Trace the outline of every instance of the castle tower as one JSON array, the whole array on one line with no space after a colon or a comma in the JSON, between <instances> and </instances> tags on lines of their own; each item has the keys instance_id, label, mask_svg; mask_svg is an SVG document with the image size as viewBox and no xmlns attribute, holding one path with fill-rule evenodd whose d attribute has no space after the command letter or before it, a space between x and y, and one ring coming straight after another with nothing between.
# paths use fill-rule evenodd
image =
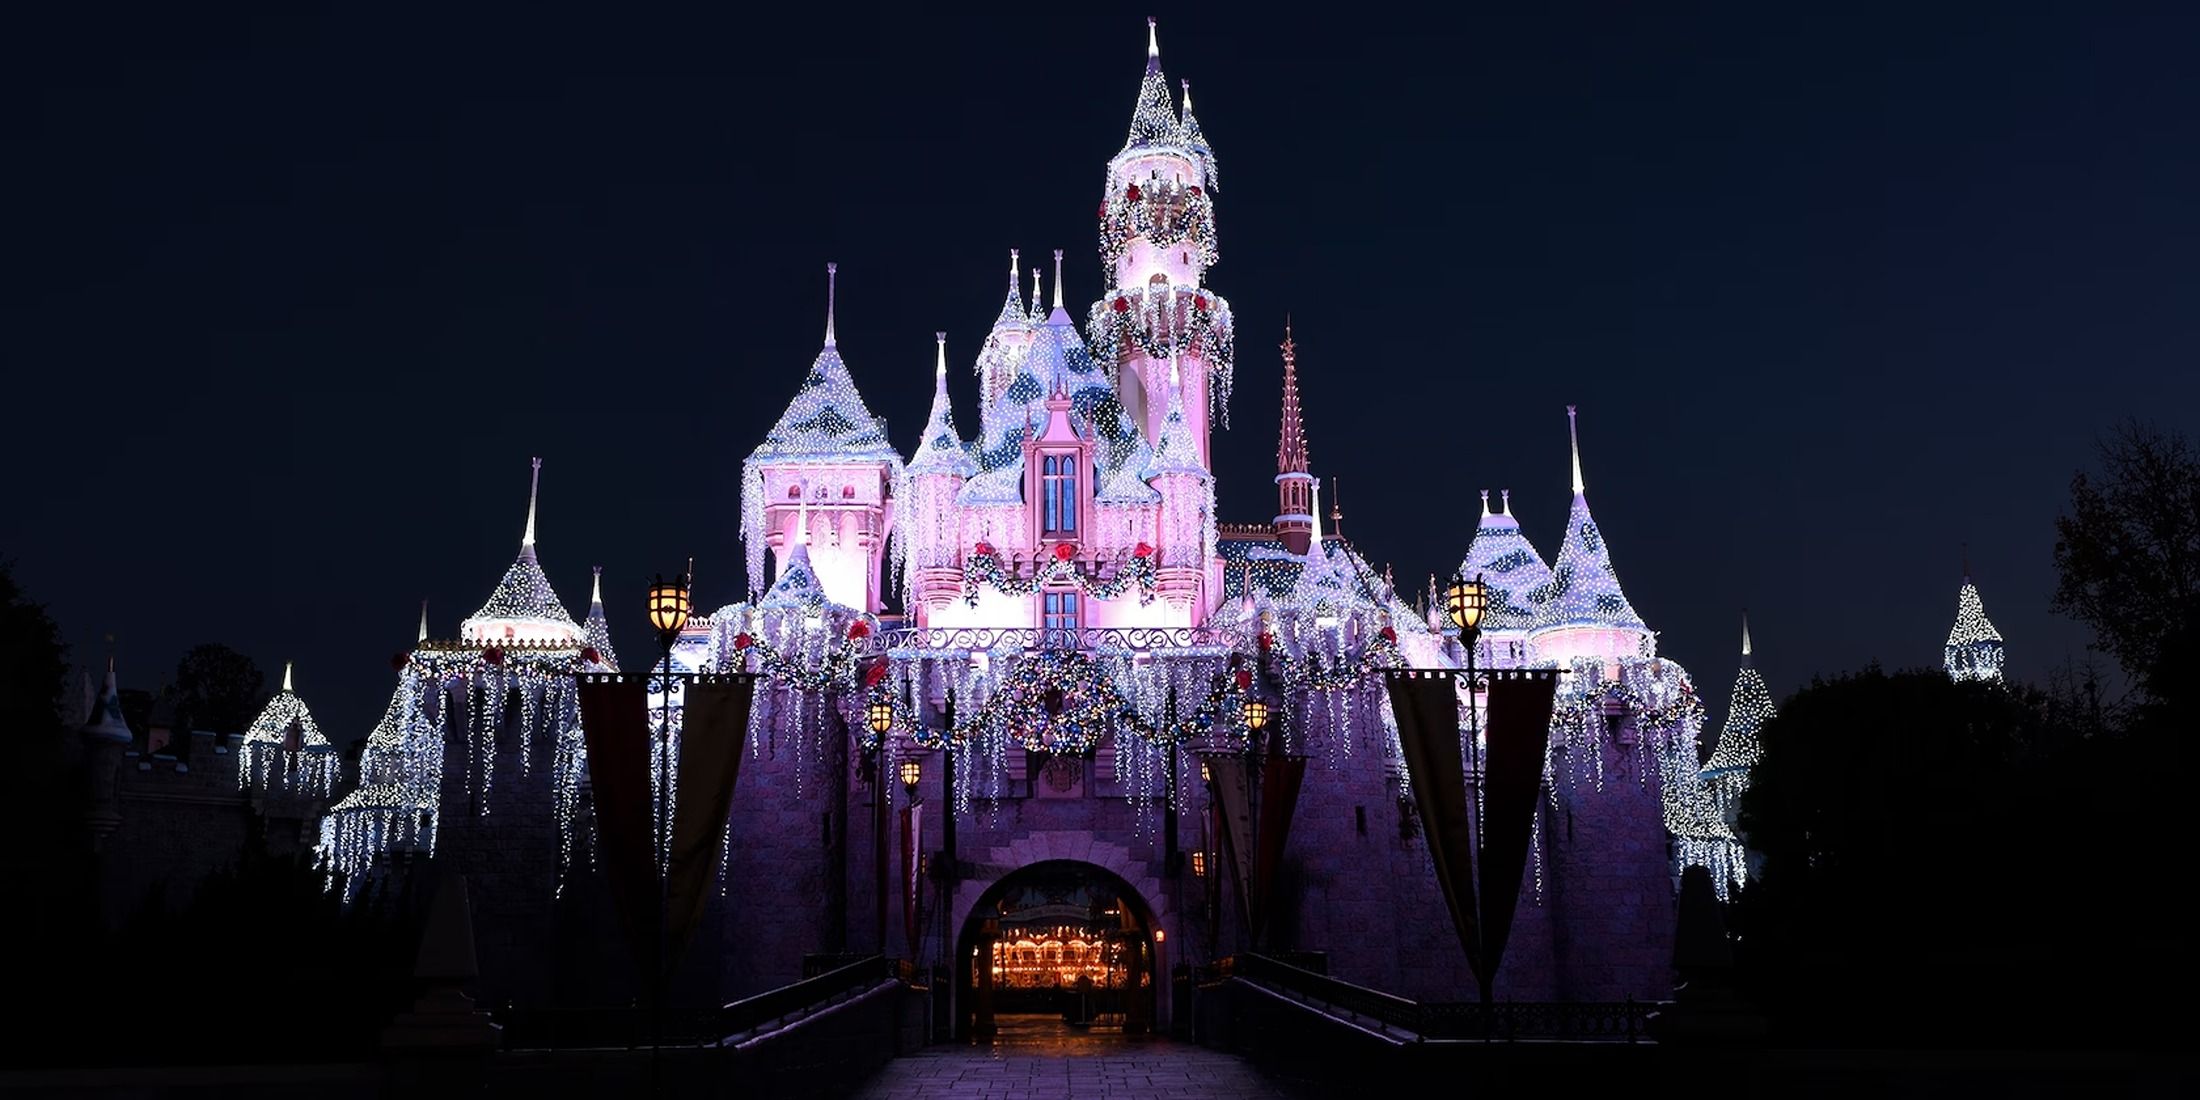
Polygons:
<instances>
[{"instance_id":1,"label":"castle tower","mask_svg":"<svg viewBox=\"0 0 2200 1100\"><path fill-rule=\"evenodd\" d=\"M1215 554L1214 479L1200 455L1183 396L1182 374L1176 371L1172 380L1181 383L1171 387L1160 436L1142 474L1162 498L1156 539L1159 551L1157 589L1174 607L1182 603L1186 611L1205 606L1201 591L1206 567Z\"/></svg>"},{"instance_id":2,"label":"castle tower","mask_svg":"<svg viewBox=\"0 0 2200 1100\"><path fill-rule=\"evenodd\" d=\"M340 777L340 758L302 699L293 690L292 664L286 662L281 690L272 697L245 732L238 754L238 785L258 798L287 795L311 798L330 796Z\"/></svg>"},{"instance_id":3,"label":"castle tower","mask_svg":"<svg viewBox=\"0 0 2200 1100\"><path fill-rule=\"evenodd\" d=\"M875 612L882 606L881 574L889 548L896 501L904 495L906 473L901 458L888 441L884 421L869 413L837 348L834 317L837 264L828 264L828 309L824 344L783 415L743 464L742 527L751 591L764 590L763 555L768 548L782 573L798 522L806 523L809 560L825 590L835 602Z\"/></svg>"},{"instance_id":4,"label":"castle tower","mask_svg":"<svg viewBox=\"0 0 2200 1100\"><path fill-rule=\"evenodd\" d=\"M1023 353L1031 341L1032 325L1019 290L1020 251L1012 248L1006 297L982 347L976 363L980 392L981 435L989 438L995 427L984 420L1001 394L1014 378Z\"/></svg>"},{"instance_id":5,"label":"castle tower","mask_svg":"<svg viewBox=\"0 0 2200 1100\"><path fill-rule=\"evenodd\" d=\"M1529 637L1530 657L1538 663L1568 667L1575 659L1600 659L1607 677L1616 677L1619 660L1648 655L1651 633L1624 595L1612 566L1608 548L1586 502L1574 406L1568 406L1574 493L1566 533L1548 585L1535 595L1539 606Z\"/></svg>"},{"instance_id":6,"label":"castle tower","mask_svg":"<svg viewBox=\"0 0 2200 1100\"><path fill-rule=\"evenodd\" d=\"M486 645L504 642L581 644L583 632L557 597L538 562L535 548L536 506L542 462L539 457L531 460L532 472L529 503L520 552L482 608L461 623L460 637L463 642Z\"/></svg>"},{"instance_id":7,"label":"castle tower","mask_svg":"<svg viewBox=\"0 0 2200 1100\"><path fill-rule=\"evenodd\" d=\"M1944 647L1944 668L1952 680L2001 683L2004 654L2003 638L1984 613L1978 590L1972 582L1966 561L1959 597L1958 612Z\"/></svg>"},{"instance_id":8,"label":"castle tower","mask_svg":"<svg viewBox=\"0 0 2200 1100\"><path fill-rule=\"evenodd\" d=\"M912 501L907 518L910 609L921 625L933 608L952 599L960 591L961 575L957 565L961 542L954 504L963 484L979 470L955 428L947 386L946 333L936 335L935 391L931 409L918 446L907 466Z\"/></svg>"},{"instance_id":9,"label":"castle tower","mask_svg":"<svg viewBox=\"0 0 2200 1100\"><path fill-rule=\"evenodd\" d=\"M1460 568L1463 576L1483 579L1489 598L1482 622L1477 661L1487 667L1518 667L1526 663L1528 634L1534 624L1537 610L1535 594L1550 583L1552 573L1510 513L1509 490L1501 491L1501 508L1491 511L1488 489L1481 491L1482 510L1479 524Z\"/></svg>"},{"instance_id":10,"label":"castle tower","mask_svg":"<svg viewBox=\"0 0 2200 1100\"><path fill-rule=\"evenodd\" d=\"M1312 485L1307 444L1303 427L1295 361L1295 346L1287 318L1286 338L1281 347L1283 366L1282 412L1276 481L1279 495L1279 510L1273 521L1273 530L1290 553L1305 555L1310 544L1313 525Z\"/></svg>"},{"instance_id":11,"label":"castle tower","mask_svg":"<svg viewBox=\"0 0 2200 1100\"><path fill-rule=\"evenodd\" d=\"M1702 772L1728 825L1733 823L1741 795L1747 789L1751 770L1762 757L1760 731L1776 712L1767 685L1753 665L1752 647L1745 609L1742 624L1741 665L1717 743Z\"/></svg>"},{"instance_id":12,"label":"castle tower","mask_svg":"<svg viewBox=\"0 0 2200 1100\"><path fill-rule=\"evenodd\" d=\"M1122 405L1150 442L1159 443L1168 400L1181 399L1202 467L1211 469L1209 426L1226 408L1232 374L1232 322L1227 302L1204 286L1205 271L1218 260L1212 205L1214 166L1212 150L1189 109L1180 115L1161 70L1156 29L1150 18L1148 58L1125 145L1109 163L1099 213L1102 261L1114 284L1094 305L1087 325L1094 358L1115 375ZM1171 369L1182 369L1183 386L1171 382Z\"/></svg>"},{"instance_id":13,"label":"castle tower","mask_svg":"<svg viewBox=\"0 0 2200 1100\"><path fill-rule=\"evenodd\" d=\"M601 595L601 566L594 566L593 571L591 605L584 626L584 638L586 645L583 651L584 659L593 650L593 661L589 671L619 672L617 655L612 643ZM425 627L423 610L423 632Z\"/></svg>"}]
</instances>

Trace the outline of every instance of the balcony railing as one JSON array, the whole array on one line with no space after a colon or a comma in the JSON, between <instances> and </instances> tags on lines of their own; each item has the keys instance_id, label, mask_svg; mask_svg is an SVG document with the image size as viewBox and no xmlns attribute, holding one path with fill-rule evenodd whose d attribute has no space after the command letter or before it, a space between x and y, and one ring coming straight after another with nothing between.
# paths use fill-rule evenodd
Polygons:
<instances>
[{"instance_id":1,"label":"balcony railing","mask_svg":"<svg viewBox=\"0 0 2200 1100\"><path fill-rule=\"evenodd\" d=\"M1021 627L914 627L883 631L877 636L876 651L954 651L987 652L1002 650L1069 649L1103 653L1150 653L1158 651L1229 648L1238 642L1234 632L1214 627L1091 627L1072 629Z\"/></svg>"}]
</instances>

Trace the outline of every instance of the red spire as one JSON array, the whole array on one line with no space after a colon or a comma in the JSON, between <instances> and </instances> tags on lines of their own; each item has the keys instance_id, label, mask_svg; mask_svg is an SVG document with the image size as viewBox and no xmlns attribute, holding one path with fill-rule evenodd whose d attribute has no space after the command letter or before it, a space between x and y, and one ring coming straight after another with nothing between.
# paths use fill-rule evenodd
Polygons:
<instances>
[{"instance_id":1,"label":"red spire","mask_svg":"<svg viewBox=\"0 0 2200 1100\"><path fill-rule=\"evenodd\" d=\"M1291 336L1290 324L1287 317L1286 338L1281 347L1284 369L1283 379L1281 428L1278 457L1278 473L1308 473L1310 469L1301 413L1301 405L1295 369L1295 344Z\"/></svg>"},{"instance_id":2,"label":"red spire","mask_svg":"<svg viewBox=\"0 0 2200 1100\"><path fill-rule=\"evenodd\" d=\"M1279 510L1272 529L1291 553L1304 554L1312 543L1314 520L1311 495L1313 486L1302 419L1295 363L1296 350L1287 317L1286 338L1281 347L1284 365L1282 414L1278 456L1278 476Z\"/></svg>"}]
</instances>

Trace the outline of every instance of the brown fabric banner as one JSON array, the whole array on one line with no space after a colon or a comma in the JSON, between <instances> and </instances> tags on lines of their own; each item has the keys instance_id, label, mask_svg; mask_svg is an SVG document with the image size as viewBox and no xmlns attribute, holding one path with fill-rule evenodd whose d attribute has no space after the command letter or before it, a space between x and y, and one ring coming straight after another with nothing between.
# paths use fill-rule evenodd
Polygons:
<instances>
[{"instance_id":1,"label":"brown fabric banner","mask_svg":"<svg viewBox=\"0 0 2200 1100\"><path fill-rule=\"evenodd\" d=\"M1241 902L1241 912L1248 932L1253 926L1253 901L1252 875L1255 857L1247 759L1236 755L1215 755L1207 758L1212 790L1219 819L1223 854Z\"/></svg>"},{"instance_id":2,"label":"brown fabric banner","mask_svg":"<svg viewBox=\"0 0 2200 1100\"><path fill-rule=\"evenodd\" d=\"M667 968L681 954L700 919L725 838L732 794L746 743L756 674L700 675L685 684L676 797L666 886Z\"/></svg>"},{"instance_id":3,"label":"brown fabric banner","mask_svg":"<svg viewBox=\"0 0 2200 1100\"><path fill-rule=\"evenodd\" d=\"M922 873L920 868L922 845L921 831L922 815L919 806L905 802L901 807L901 864L903 884L903 921L909 960L914 963L919 954Z\"/></svg>"},{"instance_id":4,"label":"brown fabric banner","mask_svg":"<svg viewBox=\"0 0 2200 1100\"><path fill-rule=\"evenodd\" d=\"M1490 672L1485 767L1480 877L1482 957L1476 961L1476 971L1485 983L1492 980L1502 959L1521 888L1532 835L1546 756L1558 671L1552 670L1502 670Z\"/></svg>"},{"instance_id":5,"label":"brown fabric banner","mask_svg":"<svg viewBox=\"0 0 2200 1100\"><path fill-rule=\"evenodd\" d=\"M1485 987L1489 979L1482 972L1481 936L1474 872L1475 853L1461 755L1456 675L1448 671L1395 670L1385 674L1415 801L1438 881L1466 956Z\"/></svg>"},{"instance_id":6,"label":"brown fabric banner","mask_svg":"<svg viewBox=\"0 0 2200 1100\"><path fill-rule=\"evenodd\" d=\"M647 690L644 678L582 677L578 689L596 831L614 903L639 972L649 975L655 959L658 882L653 862L652 826L651 745L647 712Z\"/></svg>"},{"instance_id":7,"label":"brown fabric banner","mask_svg":"<svg viewBox=\"0 0 2200 1100\"><path fill-rule=\"evenodd\" d=\"M1305 757L1270 756L1263 759L1256 858L1252 883L1253 898L1251 932L1256 950L1263 944L1261 938L1271 917L1275 883L1306 766Z\"/></svg>"}]
</instances>

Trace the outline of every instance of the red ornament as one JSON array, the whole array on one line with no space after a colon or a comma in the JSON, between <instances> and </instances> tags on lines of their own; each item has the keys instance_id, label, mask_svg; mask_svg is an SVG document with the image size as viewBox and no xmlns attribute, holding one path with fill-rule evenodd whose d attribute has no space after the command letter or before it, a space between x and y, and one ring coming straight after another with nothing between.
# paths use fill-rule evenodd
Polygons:
<instances>
[{"instance_id":1,"label":"red ornament","mask_svg":"<svg viewBox=\"0 0 2200 1100\"><path fill-rule=\"evenodd\" d=\"M989 542L981 540L975 544L975 554L982 556L989 556L995 553L994 549Z\"/></svg>"},{"instance_id":2,"label":"red ornament","mask_svg":"<svg viewBox=\"0 0 2200 1100\"><path fill-rule=\"evenodd\" d=\"M1076 554L1077 550L1075 544L1065 543L1056 543L1053 549L1053 554L1057 560L1066 562L1072 560Z\"/></svg>"},{"instance_id":3,"label":"red ornament","mask_svg":"<svg viewBox=\"0 0 2200 1100\"><path fill-rule=\"evenodd\" d=\"M1112 307L1116 313L1125 313L1129 311L1130 305L1126 297L1118 296L1113 300Z\"/></svg>"},{"instance_id":4,"label":"red ornament","mask_svg":"<svg viewBox=\"0 0 2200 1100\"><path fill-rule=\"evenodd\" d=\"M734 645L737 650L744 650L754 645L755 639L749 634L745 632L737 635L734 641Z\"/></svg>"},{"instance_id":5,"label":"red ornament","mask_svg":"<svg viewBox=\"0 0 2200 1100\"><path fill-rule=\"evenodd\" d=\"M1261 650L1265 651L1272 647L1274 639L1272 633L1264 632L1258 635L1258 645Z\"/></svg>"},{"instance_id":6,"label":"red ornament","mask_svg":"<svg viewBox=\"0 0 2200 1100\"><path fill-rule=\"evenodd\" d=\"M1194 304L1196 309L1204 311L1210 308L1210 303L1208 298L1203 294L1195 295Z\"/></svg>"},{"instance_id":7,"label":"red ornament","mask_svg":"<svg viewBox=\"0 0 2200 1100\"><path fill-rule=\"evenodd\" d=\"M398 651L392 655L390 662L393 671L402 671L409 660L409 654L403 651Z\"/></svg>"},{"instance_id":8,"label":"red ornament","mask_svg":"<svg viewBox=\"0 0 2200 1100\"><path fill-rule=\"evenodd\" d=\"M1104 220L1107 215L1107 207L1104 201L1098 206L1098 218Z\"/></svg>"},{"instance_id":9,"label":"red ornament","mask_svg":"<svg viewBox=\"0 0 2200 1100\"><path fill-rule=\"evenodd\" d=\"M1151 557L1155 552L1153 547L1144 541L1140 541L1135 546L1133 552L1133 556L1137 558L1144 558Z\"/></svg>"},{"instance_id":10,"label":"red ornament","mask_svg":"<svg viewBox=\"0 0 2200 1100\"><path fill-rule=\"evenodd\" d=\"M1133 183L1128 186L1126 193L1127 199L1134 202L1139 201L1142 197L1142 192L1137 184Z\"/></svg>"},{"instance_id":11,"label":"red ornament","mask_svg":"<svg viewBox=\"0 0 2200 1100\"><path fill-rule=\"evenodd\" d=\"M505 652L500 648L492 647L484 651L483 658L487 663L496 666L501 666L505 659Z\"/></svg>"},{"instance_id":12,"label":"red ornament","mask_svg":"<svg viewBox=\"0 0 2200 1100\"><path fill-rule=\"evenodd\" d=\"M586 663L595 664L602 664L599 651L596 648L591 646L583 649L580 654L581 659Z\"/></svg>"},{"instance_id":13,"label":"red ornament","mask_svg":"<svg viewBox=\"0 0 2200 1100\"><path fill-rule=\"evenodd\" d=\"M1202 190L1198 185L1194 185L1187 188L1188 193L1195 196L1202 194Z\"/></svg>"},{"instance_id":14,"label":"red ornament","mask_svg":"<svg viewBox=\"0 0 2200 1100\"><path fill-rule=\"evenodd\" d=\"M1397 641L1397 634L1394 628L1389 626L1384 626L1379 633L1383 640L1394 645Z\"/></svg>"},{"instance_id":15,"label":"red ornament","mask_svg":"<svg viewBox=\"0 0 2200 1100\"><path fill-rule=\"evenodd\" d=\"M1250 669L1240 668L1236 672L1235 680L1238 690L1243 691L1250 690L1252 683L1252 674Z\"/></svg>"},{"instance_id":16,"label":"red ornament","mask_svg":"<svg viewBox=\"0 0 2200 1100\"><path fill-rule=\"evenodd\" d=\"M866 687L874 687L884 680L889 670L887 661L881 660L872 664L866 669L864 682Z\"/></svg>"},{"instance_id":17,"label":"red ornament","mask_svg":"<svg viewBox=\"0 0 2200 1100\"><path fill-rule=\"evenodd\" d=\"M869 635L871 629L867 622L859 619L851 623L847 631L847 637L851 640L859 640Z\"/></svg>"}]
</instances>

